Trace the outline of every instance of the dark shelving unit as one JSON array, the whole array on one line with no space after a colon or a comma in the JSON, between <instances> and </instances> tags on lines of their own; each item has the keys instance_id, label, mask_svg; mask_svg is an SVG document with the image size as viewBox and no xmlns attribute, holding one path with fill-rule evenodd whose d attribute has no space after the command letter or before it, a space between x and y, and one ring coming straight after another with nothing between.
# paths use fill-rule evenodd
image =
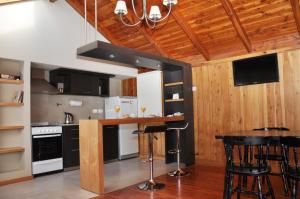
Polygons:
<instances>
[{"instance_id":1,"label":"dark shelving unit","mask_svg":"<svg viewBox=\"0 0 300 199\"><path fill-rule=\"evenodd\" d=\"M163 87L164 95L164 116L172 115L177 112L183 113L187 122L189 122L189 127L185 131L181 133L181 146L182 152L181 161L188 165L193 165L195 162L195 157L194 144L190 143L194 143L193 114L192 82L191 69L188 67L183 67L179 70L171 70L173 71L164 70L163 73L164 89ZM175 131L170 131L166 133L165 145L166 157L166 163L176 162L176 156L166 152L176 147L176 135ZM179 93L179 99L173 99L173 94ZM176 124L176 122L170 122L169 125Z\"/></svg>"}]
</instances>

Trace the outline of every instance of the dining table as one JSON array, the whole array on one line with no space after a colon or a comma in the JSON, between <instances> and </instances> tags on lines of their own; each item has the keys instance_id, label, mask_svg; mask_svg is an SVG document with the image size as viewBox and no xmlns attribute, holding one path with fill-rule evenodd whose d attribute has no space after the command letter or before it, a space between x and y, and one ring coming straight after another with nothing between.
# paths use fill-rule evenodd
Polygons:
<instances>
[{"instance_id":1,"label":"dining table","mask_svg":"<svg viewBox=\"0 0 300 199\"><path fill-rule=\"evenodd\" d=\"M238 131L226 132L216 135L215 134L215 139L218 140L222 141L227 138L235 138L254 137L263 137L268 138L272 143L272 139L274 139L274 141L280 141L280 138L283 137L300 137L300 130L291 130L287 131L277 130L272 130L268 131L262 130L247 130L243 131ZM247 178L248 177L244 176L243 181L243 186L246 187L247 185ZM227 191L225 187L227 186L224 186L224 192L223 199L228 199L225 194ZM227 169L227 164L226 167Z\"/></svg>"}]
</instances>

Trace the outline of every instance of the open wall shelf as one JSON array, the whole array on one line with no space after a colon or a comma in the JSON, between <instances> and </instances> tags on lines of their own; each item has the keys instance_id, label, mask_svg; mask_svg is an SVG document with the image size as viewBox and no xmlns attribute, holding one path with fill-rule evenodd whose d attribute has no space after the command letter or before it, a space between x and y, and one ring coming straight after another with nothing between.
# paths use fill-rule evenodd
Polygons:
<instances>
[{"instance_id":1,"label":"open wall shelf","mask_svg":"<svg viewBox=\"0 0 300 199\"><path fill-rule=\"evenodd\" d=\"M22 80L13 80L1 79L0 77L0 83L5 84L22 84L25 82Z\"/></svg>"},{"instance_id":2,"label":"open wall shelf","mask_svg":"<svg viewBox=\"0 0 300 199\"><path fill-rule=\"evenodd\" d=\"M181 81L179 82L167 83L163 85L166 87L174 86L183 85L183 82Z\"/></svg>"},{"instance_id":3,"label":"open wall shelf","mask_svg":"<svg viewBox=\"0 0 300 199\"><path fill-rule=\"evenodd\" d=\"M21 125L11 125L9 126L0 126L0 131L5 130L17 130L22 129L25 127Z\"/></svg>"},{"instance_id":4,"label":"open wall shelf","mask_svg":"<svg viewBox=\"0 0 300 199\"><path fill-rule=\"evenodd\" d=\"M181 98L182 99L166 99L165 102L183 102L185 100Z\"/></svg>"},{"instance_id":5,"label":"open wall shelf","mask_svg":"<svg viewBox=\"0 0 300 199\"><path fill-rule=\"evenodd\" d=\"M13 102L0 102L0 107L4 107L19 106L23 106L24 104L23 103Z\"/></svg>"},{"instance_id":6,"label":"open wall shelf","mask_svg":"<svg viewBox=\"0 0 300 199\"><path fill-rule=\"evenodd\" d=\"M3 147L1 148L0 149L0 154L17 153L19 152L23 152L26 150L22 147Z\"/></svg>"}]
</instances>

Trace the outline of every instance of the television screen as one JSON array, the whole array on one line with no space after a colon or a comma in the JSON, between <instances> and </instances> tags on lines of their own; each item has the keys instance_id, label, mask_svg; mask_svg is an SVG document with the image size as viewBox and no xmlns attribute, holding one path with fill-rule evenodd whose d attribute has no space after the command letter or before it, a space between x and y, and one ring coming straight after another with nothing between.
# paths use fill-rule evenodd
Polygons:
<instances>
[{"instance_id":1,"label":"television screen","mask_svg":"<svg viewBox=\"0 0 300 199\"><path fill-rule=\"evenodd\" d=\"M279 76L278 65L277 54L268 54L270 55L265 55L256 57L233 61L234 84L236 86L240 86L253 84L257 84L275 82L279 82Z\"/></svg>"}]
</instances>

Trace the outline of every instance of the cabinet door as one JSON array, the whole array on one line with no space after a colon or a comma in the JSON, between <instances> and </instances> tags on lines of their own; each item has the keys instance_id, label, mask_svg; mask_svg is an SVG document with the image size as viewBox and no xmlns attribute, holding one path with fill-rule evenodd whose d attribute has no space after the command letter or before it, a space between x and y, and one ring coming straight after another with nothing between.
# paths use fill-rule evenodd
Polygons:
<instances>
[{"instance_id":1,"label":"cabinet door","mask_svg":"<svg viewBox=\"0 0 300 199\"><path fill-rule=\"evenodd\" d=\"M79 166L79 126L77 125L73 125L75 126L67 126L63 127L63 162L64 168Z\"/></svg>"},{"instance_id":2,"label":"cabinet door","mask_svg":"<svg viewBox=\"0 0 300 199\"><path fill-rule=\"evenodd\" d=\"M118 159L119 150L118 141L118 129L119 129L117 125L112 125L114 126L104 126L103 129L103 145L104 161L106 161Z\"/></svg>"},{"instance_id":3,"label":"cabinet door","mask_svg":"<svg viewBox=\"0 0 300 199\"><path fill-rule=\"evenodd\" d=\"M99 79L96 75L86 74L76 73L72 73L71 76L71 94L84 95L98 96L102 93L99 93Z\"/></svg>"}]
</instances>

